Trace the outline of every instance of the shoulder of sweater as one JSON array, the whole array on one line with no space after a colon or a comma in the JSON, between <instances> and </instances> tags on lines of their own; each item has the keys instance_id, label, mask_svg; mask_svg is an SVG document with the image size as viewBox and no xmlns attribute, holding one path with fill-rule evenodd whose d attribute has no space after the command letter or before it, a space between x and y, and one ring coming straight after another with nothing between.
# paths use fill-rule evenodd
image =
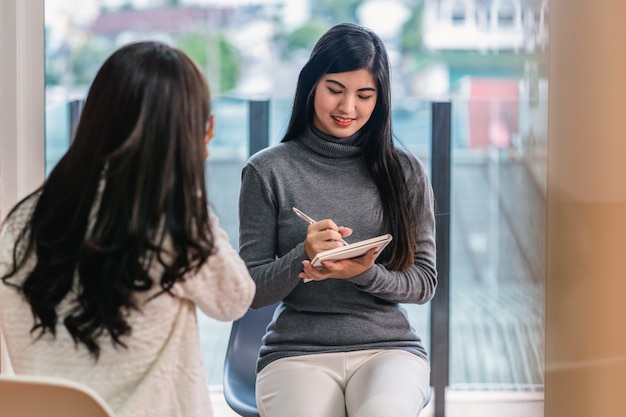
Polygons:
<instances>
[{"instance_id":1,"label":"shoulder of sweater","mask_svg":"<svg viewBox=\"0 0 626 417\"><path fill-rule=\"evenodd\" d=\"M416 172L419 177L425 175L426 171L422 161L413 153L407 149L400 147L396 147L397 153L401 163L405 168L409 167Z\"/></svg>"},{"instance_id":2,"label":"shoulder of sweater","mask_svg":"<svg viewBox=\"0 0 626 417\"><path fill-rule=\"evenodd\" d=\"M263 149L250 156L248 160L248 164L254 165L274 162L276 158L281 156L292 152L293 144L292 142L287 142L285 143L281 142Z\"/></svg>"},{"instance_id":3,"label":"shoulder of sweater","mask_svg":"<svg viewBox=\"0 0 626 417\"><path fill-rule=\"evenodd\" d=\"M16 206L15 212L17 213L30 215L34 209L43 191L39 190L32 193L21 200Z\"/></svg>"},{"instance_id":4,"label":"shoulder of sweater","mask_svg":"<svg viewBox=\"0 0 626 417\"><path fill-rule=\"evenodd\" d=\"M294 152L297 146L294 140L289 142L276 144L261 150L256 153L249 158L246 165L254 167L257 171L262 172L273 170L276 166L285 164L294 154Z\"/></svg>"},{"instance_id":5,"label":"shoulder of sweater","mask_svg":"<svg viewBox=\"0 0 626 417\"><path fill-rule=\"evenodd\" d=\"M41 194L41 190L26 197L16 204L16 205L0 226L0 230L5 229L5 232L14 232L17 230L21 230L29 220L32 215Z\"/></svg>"}]
</instances>

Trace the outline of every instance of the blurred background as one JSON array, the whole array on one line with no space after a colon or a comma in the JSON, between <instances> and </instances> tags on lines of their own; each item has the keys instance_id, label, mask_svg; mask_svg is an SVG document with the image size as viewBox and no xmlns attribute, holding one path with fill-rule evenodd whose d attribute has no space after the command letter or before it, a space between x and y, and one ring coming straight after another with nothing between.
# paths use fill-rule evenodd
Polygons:
<instances>
[{"instance_id":1,"label":"blurred background","mask_svg":"<svg viewBox=\"0 0 626 417\"><path fill-rule=\"evenodd\" d=\"M375 30L385 42L392 64L393 127L398 143L416 153L433 173L440 167L432 165L434 103L451 103L451 185L450 222L449 275L449 313L446 326L431 329L431 306L405 306L411 321L431 352L439 347L432 344L433 335L442 331L449 354L445 364L433 363L433 371L445 371L448 391L528 392L542 394L544 379L545 259L546 200L548 0L187 0L81 0L45 0L46 173L51 169L70 144L72 128L89 85L101 63L116 49L127 42L148 39L162 40L186 51L202 68L210 84L217 125L207 169L210 198L233 245L237 247L237 211L240 171L252 149L250 144L256 128L251 122L251 106L261 102L267 119L267 145L278 142L286 127L298 73L318 37L337 22L356 22ZM230 325L201 316L200 321L207 373L211 385L220 388L223 361Z\"/></svg>"}]
</instances>

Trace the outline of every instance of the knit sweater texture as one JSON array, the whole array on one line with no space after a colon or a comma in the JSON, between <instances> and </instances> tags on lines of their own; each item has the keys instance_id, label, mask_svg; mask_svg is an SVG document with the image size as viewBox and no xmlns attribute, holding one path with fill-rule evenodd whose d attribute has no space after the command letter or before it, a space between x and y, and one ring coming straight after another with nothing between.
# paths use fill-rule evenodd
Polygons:
<instances>
[{"instance_id":1,"label":"knit sweater texture","mask_svg":"<svg viewBox=\"0 0 626 417\"><path fill-rule=\"evenodd\" d=\"M98 338L101 351L97 363L83 345L76 346L69 333L62 324L63 315L71 307L74 294L70 293L58 308L59 320L56 337L47 334L37 340L37 333L31 334L33 318L29 305L15 288L0 282L0 330L6 341L12 367L16 374L26 374L67 378L92 388L110 405L118 417L174 417L211 417L212 413L208 388L202 357L196 313L196 306L212 318L223 321L236 320L247 311L254 293L254 284L243 262L229 243L226 233L220 228L216 217L211 215L216 251L197 273L174 285L172 295L162 294L150 299L161 289L157 284L148 292L135 294L142 311L131 311L126 318L132 329L131 336L121 338L128 348L115 347L107 334ZM13 248L17 234L28 220L36 202L36 198L31 198L6 222L0 233L0 276L5 274L12 265ZM34 266L35 258L31 257L24 268L8 281L17 285L25 280L25 272ZM158 279L158 268L151 268L151 275Z\"/></svg>"},{"instance_id":2,"label":"knit sweater texture","mask_svg":"<svg viewBox=\"0 0 626 417\"><path fill-rule=\"evenodd\" d=\"M240 255L245 261L257 287L252 307L256 308L279 303L264 337L257 366L257 372L276 359L305 354L373 349L401 349L428 358L420 338L409 323L404 303L424 304L433 298L437 286L433 189L422 164L412 153L398 149L415 213L419 218L414 264L406 271L391 271L384 267L385 251L374 266L363 273L350 279L331 279L305 283L297 276L303 270L302 261L308 259L304 246L308 224L292 213L295 206L316 220L331 219L338 225L353 228L353 234L345 239L350 243L384 234L380 196L367 170L357 134L351 137L339 139L311 130L300 138L272 146L252 156L243 169L239 208L240 220Z\"/></svg>"}]
</instances>

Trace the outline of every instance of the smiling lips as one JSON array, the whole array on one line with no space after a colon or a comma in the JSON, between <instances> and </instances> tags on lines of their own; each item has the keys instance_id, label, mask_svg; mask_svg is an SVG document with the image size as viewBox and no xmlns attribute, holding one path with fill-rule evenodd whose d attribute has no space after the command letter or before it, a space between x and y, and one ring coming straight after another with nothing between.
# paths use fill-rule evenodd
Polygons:
<instances>
[{"instance_id":1,"label":"smiling lips","mask_svg":"<svg viewBox=\"0 0 626 417\"><path fill-rule=\"evenodd\" d=\"M351 125L354 120L355 119L348 118L344 118L337 116L332 116L333 119L338 126L343 127L347 127Z\"/></svg>"}]
</instances>

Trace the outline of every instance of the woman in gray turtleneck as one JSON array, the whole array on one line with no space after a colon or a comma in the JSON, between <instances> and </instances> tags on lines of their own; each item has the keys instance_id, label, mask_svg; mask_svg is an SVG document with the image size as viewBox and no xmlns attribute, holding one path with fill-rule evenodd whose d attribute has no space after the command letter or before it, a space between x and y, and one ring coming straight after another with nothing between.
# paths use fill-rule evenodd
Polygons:
<instances>
[{"instance_id":1,"label":"woman in gray turtleneck","mask_svg":"<svg viewBox=\"0 0 626 417\"><path fill-rule=\"evenodd\" d=\"M393 145L391 121L389 61L382 41L370 30L350 23L334 26L319 39L299 77L289 126L281 143L253 155L243 169L240 202L240 252L257 286L253 309L280 302L265 335L258 362L256 394L261 417L349 417L418 416L429 390L430 368L426 349L410 324L401 303L424 304L432 299L437 284L433 190L422 164L414 155ZM375 248L362 257L339 261L326 261L321 269L312 267L310 261L319 252L341 246L344 238L350 243L387 233L394 238L377 259ZM294 214L295 206L318 221L309 225Z\"/></svg>"}]
</instances>

